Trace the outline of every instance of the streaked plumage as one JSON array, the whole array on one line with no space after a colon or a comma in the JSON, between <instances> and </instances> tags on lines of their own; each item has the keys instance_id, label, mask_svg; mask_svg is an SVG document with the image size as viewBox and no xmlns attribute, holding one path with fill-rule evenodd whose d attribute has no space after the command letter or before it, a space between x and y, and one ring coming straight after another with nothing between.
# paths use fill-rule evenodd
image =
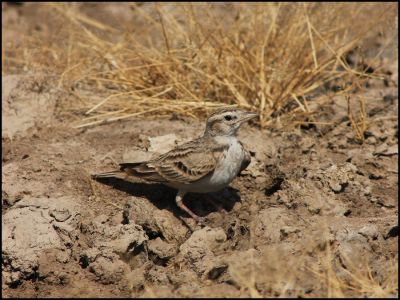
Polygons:
<instances>
[{"instance_id":1,"label":"streaked plumage","mask_svg":"<svg viewBox=\"0 0 400 300\"><path fill-rule=\"evenodd\" d=\"M134 163L120 163L120 170L93 175L92 177L97 179L111 177L117 177L122 172L128 175L145 180L146 182L161 183L179 190L176 199L177 205L190 214L196 221L201 219L187 208L182 202L183 197L187 192L205 193L217 191L228 185L241 171L247 167L250 162L250 154L236 138L236 133L242 123L258 115L250 113L234 108L225 108L212 113L208 118L206 128L203 136L199 138L181 145L166 153L161 155L155 159L149 161Z\"/></svg>"}]
</instances>

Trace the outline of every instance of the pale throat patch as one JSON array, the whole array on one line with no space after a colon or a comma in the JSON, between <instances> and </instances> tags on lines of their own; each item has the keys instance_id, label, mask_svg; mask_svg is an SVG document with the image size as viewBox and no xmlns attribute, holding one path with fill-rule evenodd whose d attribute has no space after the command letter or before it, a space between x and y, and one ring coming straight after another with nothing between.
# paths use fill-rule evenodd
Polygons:
<instances>
[{"instance_id":1,"label":"pale throat patch","mask_svg":"<svg viewBox=\"0 0 400 300\"><path fill-rule=\"evenodd\" d=\"M236 143L238 143L237 138L234 136L215 136L214 139L218 144L223 145L232 145Z\"/></svg>"}]
</instances>

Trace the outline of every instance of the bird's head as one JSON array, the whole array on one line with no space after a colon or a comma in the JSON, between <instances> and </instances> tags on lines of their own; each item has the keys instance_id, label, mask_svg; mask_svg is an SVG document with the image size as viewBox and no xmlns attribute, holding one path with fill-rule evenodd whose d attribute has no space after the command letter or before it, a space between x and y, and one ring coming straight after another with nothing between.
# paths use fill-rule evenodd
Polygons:
<instances>
[{"instance_id":1,"label":"bird's head","mask_svg":"<svg viewBox=\"0 0 400 300\"><path fill-rule=\"evenodd\" d=\"M235 136L238 130L243 123L258 116L258 114L250 112L245 111L237 108L223 108L214 112L208 117L206 126L205 135L218 136Z\"/></svg>"}]
</instances>

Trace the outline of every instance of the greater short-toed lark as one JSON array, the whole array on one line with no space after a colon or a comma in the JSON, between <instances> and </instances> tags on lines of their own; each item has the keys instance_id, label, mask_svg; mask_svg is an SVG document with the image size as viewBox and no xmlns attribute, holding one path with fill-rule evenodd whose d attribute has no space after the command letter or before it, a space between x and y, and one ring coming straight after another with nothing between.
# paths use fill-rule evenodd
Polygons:
<instances>
[{"instance_id":1,"label":"greater short-toed lark","mask_svg":"<svg viewBox=\"0 0 400 300\"><path fill-rule=\"evenodd\" d=\"M202 193L214 192L226 187L244 169L250 164L250 155L236 137L237 131L243 123L258 116L257 114L234 108L225 108L216 111L208 117L204 134L199 138L181 145L166 153L152 160L134 163L120 163L120 170L93 175L92 177L97 179L102 178L114 177L122 172L150 183L161 183L178 190L176 197L176 204L196 220L201 221L202 219L185 206L182 200L185 194L189 192Z\"/></svg>"}]
</instances>

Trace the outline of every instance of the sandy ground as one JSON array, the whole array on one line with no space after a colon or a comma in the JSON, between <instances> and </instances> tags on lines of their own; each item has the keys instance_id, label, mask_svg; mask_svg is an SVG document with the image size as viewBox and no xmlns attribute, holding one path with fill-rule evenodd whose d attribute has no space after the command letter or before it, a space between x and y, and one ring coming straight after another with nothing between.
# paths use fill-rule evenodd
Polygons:
<instances>
[{"instance_id":1,"label":"sandy ground","mask_svg":"<svg viewBox=\"0 0 400 300\"><path fill-rule=\"evenodd\" d=\"M90 174L115 168L115 162L144 158L201 135L204 129L204 122L183 118L145 120L133 119L82 129L73 129L59 108L61 103L74 100L71 95L56 89L52 78L41 74L18 74L2 76L2 289L4 297L143 296L212 296L216 297L265 296L327 296L329 291L321 274L328 272L342 282L353 282L350 273L363 278L357 271L369 269L378 287L397 276L398 242L398 99L397 80L369 80L365 95L368 118L373 121L366 132L363 144L357 140L348 118L345 98L335 97L319 109L321 118L338 125L311 126L289 131L265 129L261 130L250 124L240 130L239 138L252 153L252 162L229 187L217 193L213 197L191 194L185 198L185 203L198 214L206 217L206 224L201 228L174 203L175 191L166 187L119 180L97 182L90 179ZM361 287L342 289L348 295L359 296L372 294L366 286L360 295ZM217 206L224 207L225 214Z\"/></svg>"}]
</instances>

